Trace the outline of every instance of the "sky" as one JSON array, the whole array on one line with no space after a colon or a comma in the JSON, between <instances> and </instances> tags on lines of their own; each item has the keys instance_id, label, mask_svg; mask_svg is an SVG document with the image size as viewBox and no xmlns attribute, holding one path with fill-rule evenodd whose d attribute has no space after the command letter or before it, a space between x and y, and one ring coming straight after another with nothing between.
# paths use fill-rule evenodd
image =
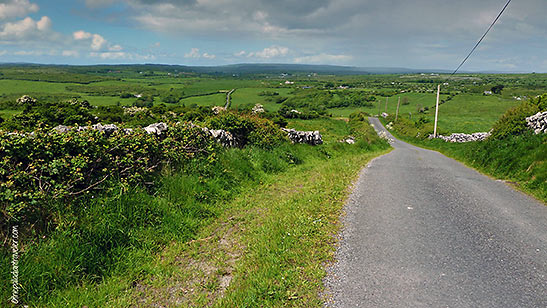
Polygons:
<instances>
[{"instance_id":1,"label":"sky","mask_svg":"<svg viewBox=\"0 0 547 308\"><path fill-rule=\"evenodd\" d=\"M278 0L0 0L0 62L23 62L57 64L83 64L154 63L208 66L241 63L286 63L343 65L363 67L399 67L429 69L455 69L488 27L505 4L506 0ZM504 14L474 54L461 69L467 71L547 72L547 0L515 0L510 3Z\"/></svg>"}]
</instances>

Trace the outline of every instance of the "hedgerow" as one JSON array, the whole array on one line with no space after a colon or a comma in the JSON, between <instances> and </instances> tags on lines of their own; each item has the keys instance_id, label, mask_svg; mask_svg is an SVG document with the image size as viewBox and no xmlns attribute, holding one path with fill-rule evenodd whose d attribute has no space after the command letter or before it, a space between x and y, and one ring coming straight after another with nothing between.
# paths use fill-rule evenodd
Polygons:
<instances>
[{"instance_id":1,"label":"hedgerow","mask_svg":"<svg viewBox=\"0 0 547 308\"><path fill-rule=\"evenodd\" d=\"M199 128L192 125L181 124L170 128L163 138L141 131L136 131L130 134L118 131L107 137L101 132L93 130L75 131L59 134L47 129L37 129L31 134L19 134L0 132L0 210L2 217L1 228L3 234L8 224L15 222L31 225L38 223L48 225L50 218L47 206L50 202L62 200L69 203L78 198L95 194L100 190L108 190L110 181L115 181L126 187L143 184L152 179L153 174L164 167L179 168L189 159L198 158L211 161L219 146L210 136Z\"/></svg>"}]
</instances>

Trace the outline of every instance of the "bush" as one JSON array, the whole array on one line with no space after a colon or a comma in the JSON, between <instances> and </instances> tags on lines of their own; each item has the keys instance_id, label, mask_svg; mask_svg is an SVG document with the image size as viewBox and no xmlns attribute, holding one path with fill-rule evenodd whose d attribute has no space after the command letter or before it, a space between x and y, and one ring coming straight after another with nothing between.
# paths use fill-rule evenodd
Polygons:
<instances>
[{"instance_id":1,"label":"bush","mask_svg":"<svg viewBox=\"0 0 547 308\"><path fill-rule=\"evenodd\" d=\"M216 116L210 118L206 123L207 127L214 129L222 129L230 132L238 142L239 146L252 145L264 148L270 148L286 140L285 134L270 120L253 115L242 115L231 112L223 112Z\"/></svg>"},{"instance_id":2,"label":"bush","mask_svg":"<svg viewBox=\"0 0 547 308\"><path fill-rule=\"evenodd\" d=\"M98 131L88 130L80 132L74 131L60 134L44 129L38 129L31 135L0 133L0 150L3 154L0 163L0 210L2 217L1 227L3 231L10 222L17 221L30 225L37 223L47 223L50 219L47 204L52 201L62 200L68 203L83 196L93 195L97 189L107 189L109 180L120 181L124 187L128 187L141 184L147 181L154 172L169 164L174 167L180 166L193 157L204 157L210 159L218 144L199 128L186 125L179 125L168 130L164 139L138 130L129 136L120 131L114 133L108 138Z\"/></svg>"},{"instance_id":3,"label":"bush","mask_svg":"<svg viewBox=\"0 0 547 308\"><path fill-rule=\"evenodd\" d=\"M72 101L54 103L48 102L43 103L39 102L25 103L24 108L22 113L14 116L10 119L3 123L2 127L8 130L31 130L38 126L43 125L53 126L62 125L83 125L97 122L91 112L92 108L90 104L86 101L70 100Z\"/></svg>"},{"instance_id":4,"label":"bush","mask_svg":"<svg viewBox=\"0 0 547 308\"><path fill-rule=\"evenodd\" d=\"M284 128L288 125L288 121L284 118L280 116L277 116L272 119L272 120L274 123L280 127Z\"/></svg>"},{"instance_id":5,"label":"bush","mask_svg":"<svg viewBox=\"0 0 547 308\"><path fill-rule=\"evenodd\" d=\"M517 106L508 110L493 126L492 134L490 138L495 139L503 139L509 136L522 134L529 130L526 123L526 117L533 115L545 107L547 100L547 94L544 95L536 99L532 99L528 102L524 102Z\"/></svg>"}]
</instances>

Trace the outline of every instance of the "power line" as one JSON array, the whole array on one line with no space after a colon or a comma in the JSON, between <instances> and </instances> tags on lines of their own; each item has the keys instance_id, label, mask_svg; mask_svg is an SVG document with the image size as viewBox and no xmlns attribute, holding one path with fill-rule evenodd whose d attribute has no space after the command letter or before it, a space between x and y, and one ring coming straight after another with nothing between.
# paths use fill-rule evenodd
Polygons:
<instances>
[{"instance_id":1,"label":"power line","mask_svg":"<svg viewBox=\"0 0 547 308\"><path fill-rule=\"evenodd\" d=\"M509 4L512 0L508 0L504 7L503 8L489 27L480 39L469 53L456 69L454 71L450 76L454 75L463 65L479 45L486 36L490 30L498 20L501 16Z\"/></svg>"}]
</instances>

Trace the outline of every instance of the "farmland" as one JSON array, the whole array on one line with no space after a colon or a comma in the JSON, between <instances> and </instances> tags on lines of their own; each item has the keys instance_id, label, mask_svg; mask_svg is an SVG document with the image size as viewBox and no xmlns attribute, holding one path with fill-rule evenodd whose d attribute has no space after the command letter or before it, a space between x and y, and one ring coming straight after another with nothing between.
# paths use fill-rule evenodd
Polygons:
<instances>
[{"instance_id":1,"label":"farmland","mask_svg":"<svg viewBox=\"0 0 547 308\"><path fill-rule=\"evenodd\" d=\"M34 307L84 307L174 306L183 297L183 306L245 307L320 306L324 263L333 258L332 235L339 230L338 220L350 185L362 167L374 157L390 151L388 143L377 136L367 121L367 116L388 113L386 122L393 121L399 104L399 122L411 135L400 134L405 140L442 151L495 176L515 178L540 198L545 198L544 140L539 137L521 137L475 145L450 145L417 137L416 131L433 123L436 85L442 83L439 128L443 133L489 131L506 111L547 91L547 74L512 75L466 74L452 77L434 74L374 75L329 75L310 72L237 74L199 73L168 66L0 67L0 129L4 151L1 187L3 226L16 222L20 225L22 255L20 266L22 284L27 287L20 298ZM107 139L92 131L51 134L52 127L113 123L122 128L140 127L163 121L171 126L166 137L150 136L142 132L131 135L116 133ZM321 132L323 145L290 144L280 127ZM225 148L207 138L199 127L227 130L242 141L237 147ZM518 162L522 155L510 149L516 144L525 157L516 168L492 166L487 155L476 161L473 152L493 153L500 165L506 165L506 157ZM7 247L0 250L1 281L9 281L10 252ZM212 106L225 106L227 93L234 88L228 112L212 112ZM15 131L32 131L37 138L26 139L27 134L11 134ZM251 112L258 103L265 112ZM351 136L356 144L340 142ZM2 296L8 298L8 288L2 288ZM501 92L485 94L502 86ZM9 233L2 228L2 241Z\"/></svg>"},{"instance_id":2,"label":"farmland","mask_svg":"<svg viewBox=\"0 0 547 308\"><path fill-rule=\"evenodd\" d=\"M276 75L224 76L220 77L201 74L159 71L136 71L114 66L99 73L89 67L86 71L71 72L56 68L29 69L17 68L0 68L0 117L7 119L21 112L21 108L15 104L15 100L23 95L29 95L40 100L58 101L74 98L87 101L93 106L107 106L111 105L128 106L134 105L140 96L144 96L149 104L159 105L164 104L169 107L181 106L194 108L201 106L224 106L227 90L236 89L231 98L231 105L233 109L249 110L257 103L263 105L266 111L277 112L284 106L306 113L323 116L346 117L353 112L362 111L372 114L382 113L395 114L397 107L397 101L401 100L399 111L400 116L412 119L424 118L431 122L434 113L436 83L442 80L439 127L448 132L466 132L487 131L498 117L506 110L518 104L522 100L542 94L547 87L547 76L540 74L516 75L463 75L450 78L436 75L417 74L413 75L378 75L344 76L297 74L284 76ZM498 83L505 86L501 94L487 95L483 93ZM55 78L62 74L63 78L56 82Z\"/></svg>"}]
</instances>

